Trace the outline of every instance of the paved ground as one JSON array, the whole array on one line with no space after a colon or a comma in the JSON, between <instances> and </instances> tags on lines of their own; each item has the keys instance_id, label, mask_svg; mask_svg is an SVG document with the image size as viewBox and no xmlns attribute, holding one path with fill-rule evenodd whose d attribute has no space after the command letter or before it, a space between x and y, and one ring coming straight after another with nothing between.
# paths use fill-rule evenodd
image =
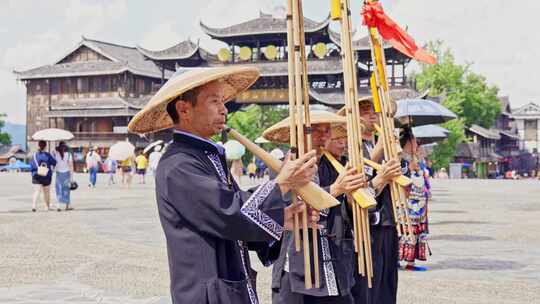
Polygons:
<instances>
[{"instance_id":1,"label":"paved ground","mask_svg":"<svg viewBox=\"0 0 540 304\"><path fill-rule=\"evenodd\" d=\"M30 212L32 187L28 175L0 173L1 195L0 202L0 303L22 304L27 303L170 303L168 292L168 273L164 240L156 213L152 184L142 185L134 184L130 191L117 185L110 188L100 182L96 190L85 187L84 176L77 177L82 187L73 194L76 210L71 212ZM434 255L427 264L431 271L423 273L400 272L399 303L540 303L540 181L493 181L467 180L463 181L435 181L434 186L434 200L431 206L431 238L430 245ZM269 303L269 270L256 265L259 275L259 289L262 303Z\"/></svg>"}]
</instances>

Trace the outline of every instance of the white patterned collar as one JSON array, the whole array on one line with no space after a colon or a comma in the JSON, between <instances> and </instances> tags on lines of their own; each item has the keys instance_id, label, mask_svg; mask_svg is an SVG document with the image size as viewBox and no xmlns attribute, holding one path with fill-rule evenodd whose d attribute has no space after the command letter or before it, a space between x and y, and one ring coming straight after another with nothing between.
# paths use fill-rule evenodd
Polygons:
<instances>
[{"instance_id":1,"label":"white patterned collar","mask_svg":"<svg viewBox=\"0 0 540 304\"><path fill-rule=\"evenodd\" d=\"M179 134L190 137L197 140L205 142L215 147L221 156L225 154L225 148L222 146L210 140L196 135L192 133L187 132L178 130L174 130L174 133Z\"/></svg>"}]
</instances>

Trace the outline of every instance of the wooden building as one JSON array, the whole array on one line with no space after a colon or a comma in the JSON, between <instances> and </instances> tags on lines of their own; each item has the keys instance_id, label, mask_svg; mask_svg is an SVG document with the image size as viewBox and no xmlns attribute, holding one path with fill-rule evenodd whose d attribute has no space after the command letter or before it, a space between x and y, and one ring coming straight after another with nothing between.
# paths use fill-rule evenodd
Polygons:
<instances>
[{"instance_id":1,"label":"wooden building","mask_svg":"<svg viewBox=\"0 0 540 304\"><path fill-rule=\"evenodd\" d=\"M522 140L522 149L532 153L536 153L540 151L540 106L532 102L512 111L511 116L516 122L519 135Z\"/></svg>"},{"instance_id":2,"label":"wooden building","mask_svg":"<svg viewBox=\"0 0 540 304\"><path fill-rule=\"evenodd\" d=\"M120 140L128 140L137 145L143 145L147 142L137 136L128 134L127 127L130 118L141 109L161 85L161 79L171 73L162 70L153 62L148 60L135 48L89 39L83 37L81 42L51 65L47 65L24 71L16 72L19 80L23 81L27 89L27 139L29 152L35 151L38 145L30 138L36 131L47 128L59 128L71 131L76 137L67 143L74 149L78 169L89 146L98 146L104 156L108 147Z\"/></svg>"},{"instance_id":3,"label":"wooden building","mask_svg":"<svg viewBox=\"0 0 540 304\"><path fill-rule=\"evenodd\" d=\"M0 166L4 165L8 165L10 162L14 162L16 160L24 161L25 160L27 155L20 145L4 145L0 144Z\"/></svg>"},{"instance_id":4,"label":"wooden building","mask_svg":"<svg viewBox=\"0 0 540 304\"><path fill-rule=\"evenodd\" d=\"M287 28L285 19L261 12L259 17L242 23L222 28L210 27L201 21L200 25L203 31L213 39L223 42L225 46L214 55L189 40L181 42L164 50L149 50L139 47L139 51L159 66L171 71L184 67L241 65L256 66L261 72L261 77L252 88L239 96L236 101L236 108L246 104L288 104ZM343 74L340 53L340 35L330 29L330 18L317 22L305 17L306 49L308 53L308 70L311 102L337 108L343 106ZM419 95L407 85L406 67L410 59L391 47L386 46L386 56L388 64L389 81L395 97L414 97ZM368 77L372 68L369 41L368 36L353 42L357 59L358 85L361 93L368 94Z\"/></svg>"}]
</instances>

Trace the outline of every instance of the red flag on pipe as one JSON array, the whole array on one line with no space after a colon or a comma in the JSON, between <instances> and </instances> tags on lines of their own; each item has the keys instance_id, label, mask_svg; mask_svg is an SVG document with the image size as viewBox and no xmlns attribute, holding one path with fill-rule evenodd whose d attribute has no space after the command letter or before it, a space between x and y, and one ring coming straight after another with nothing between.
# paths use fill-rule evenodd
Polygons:
<instances>
[{"instance_id":1,"label":"red flag on pipe","mask_svg":"<svg viewBox=\"0 0 540 304\"><path fill-rule=\"evenodd\" d=\"M383 39L389 43L396 49L407 56L422 62L430 64L434 64L437 63L437 59L421 48L417 46L413 38L407 33L394 21L390 17L386 15L380 2L374 2L372 3L366 3L362 9L363 24L369 27L377 28Z\"/></svg>"}]
</instances>

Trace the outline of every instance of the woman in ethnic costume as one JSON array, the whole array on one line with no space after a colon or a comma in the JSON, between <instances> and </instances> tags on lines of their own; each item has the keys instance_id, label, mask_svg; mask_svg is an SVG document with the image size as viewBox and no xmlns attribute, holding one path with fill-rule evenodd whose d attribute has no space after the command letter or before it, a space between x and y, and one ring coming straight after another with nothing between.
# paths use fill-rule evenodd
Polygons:
<instances>
[{"instance_id":1,"label":"woman in ethnic costume","mask_svg":"<svg viewBox=\"0 0 540 304\"><path fill-rule=\"evenodd\" d=\"M418 158L415 154L418 150L416 139L409 125L402 128L400 135L400 143L403 149L402 156L402 169L404 174L412 179L412 183L409 189L407 204L407 212L413 228L413 232L410 237L403 235L400 240L399 256L400 260L408 262L404 269L414 271L425 271L427 268L415 265L415 260L426 261L427 240L428 232L427 225L428 221L427 219L428 185L425 179L425 171L421 169Z\"/></svg>"}]
</instances>

